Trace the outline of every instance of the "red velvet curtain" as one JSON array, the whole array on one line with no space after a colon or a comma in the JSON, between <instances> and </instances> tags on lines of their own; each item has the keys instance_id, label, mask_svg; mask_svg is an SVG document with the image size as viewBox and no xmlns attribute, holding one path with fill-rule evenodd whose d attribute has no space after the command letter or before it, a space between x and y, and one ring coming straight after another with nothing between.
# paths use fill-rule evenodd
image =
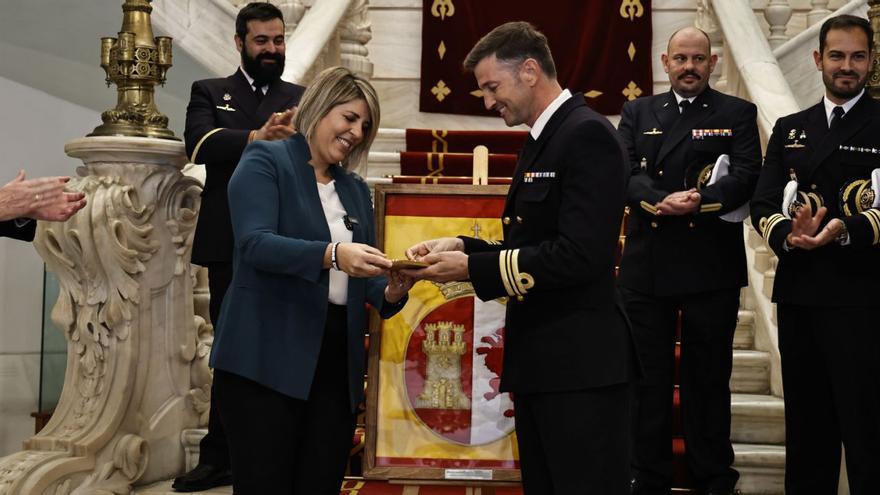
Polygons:
<instances>
[{"instance_id":1,"label":"red velvet curtain","mask_svg":"<svg viewBox=\"0 0 880 495\"><path fill-rule=\"evenodd\" d=\"M583 92L592 108L606 115L618 114L625 100L652 93L651 53L652 41L651 0L423 0L422 48L420 94L420 111L476 115L495 115L484 108L482 98L474 93L478 89L473 75L462 71L462 62L474 44L494 27L509 21L521 20L530 22L546 35L555 61L560 84L574 92Z\"/></svg>"}]
</instances>

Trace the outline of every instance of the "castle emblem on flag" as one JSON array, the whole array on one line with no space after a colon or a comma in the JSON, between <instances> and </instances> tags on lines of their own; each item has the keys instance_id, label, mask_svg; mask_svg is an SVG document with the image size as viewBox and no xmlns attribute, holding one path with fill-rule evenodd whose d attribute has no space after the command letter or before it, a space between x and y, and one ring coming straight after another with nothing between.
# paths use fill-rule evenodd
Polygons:
<instances>
[{"instance_id":1,"label":"castle emblem on flag","mask_svg":"<svg viewBox=\"0 0 880 495\"><path fill-rule=\"evenodd\" d=\"M417 407L440 409L470 409L470 399L462 392L461 377L461 357L467 350L467 346L462 340L464 325L457 325L449 321L425 325L426 338L422 343L422 348L427 359L427 378L422 392L417 399L416 403Z\"/></svg>"},{"instance_id":2,"label":"castle emblem on flag","mask_svg":"<svg viewBox=\"0 0 880 495\"><path fill-rule=\"evenodd\" d=\"M405 387L412 410L424 426L447 441L467 445L482 445L504 438L513 432L513 403L509 393L504 393L499 390L503 362L505 307L504 301L482 301L474 296L470 285L453 288L445 284L442 292L445 302L425 315L410 336L405 356L404 371Z\"/></svg>"}]
</instances>

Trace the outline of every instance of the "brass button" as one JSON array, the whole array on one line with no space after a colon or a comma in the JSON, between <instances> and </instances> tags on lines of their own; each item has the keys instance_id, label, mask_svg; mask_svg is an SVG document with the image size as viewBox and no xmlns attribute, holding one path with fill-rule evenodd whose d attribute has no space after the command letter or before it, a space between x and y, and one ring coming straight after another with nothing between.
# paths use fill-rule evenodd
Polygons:
<instances>
[{"instance_id":1,"label":"brass button","mask_svg":"<svg viewBox=\"0 0 880 495\"><path fill-rule=\"evenodd\" d=\"M518 224L522 224L523 222L523 218L519 216L516 217L516 221Z\"/></svg>"},{"instance_id":2,"label":"brass button","mask_svg":"<svg viewBox=\"0 0 880 495\"><path fill-rule=\"evenodd\" d=\"M523 302L524 300L524 296L520 295L517 296L517 301L519 302Z\"/></svg>"},{"instance_id":3,"label":"brass button","mask_svg":"<svg viewBox=\"0 0 880 495\"><path fill-rule=\"evenodd\" d=\"M509 225L511 220L510 221L510 217L503 217L502 221L504 225Z\"/></svg>"},{"instance_id":4,"label":"brass button","mask_svg":"<svg viewBox=\"0 0 880 495\"><path fill-rule=\"evenodd\" d=\"M817 186L816 184L812 184L811 187L812 190L817 190Z\"/></svg>"},{"instance_id":5,"label":"brass button","mask_svg":"<svg viewBox=\"0 0 880 495\"><path fill-rule=\"evenodd\" d=\"M661 171L658 171L658 176L662 177L664 174L663 170L659 170Z\"/></svg>"},{"instance_id":6,"label":"brass button","mask_svg":"<svg viewBox=\"0 0 880 495\"><path fill-rule=\"evenodd\" d=\"M651 223L651 227L656 229L658 227L658 223L656 221L652 221Z\"/></svg>"},{"instance_id":7,"label":"brass button","mask_svg":"<svg viewBox=\"0 0 880 495\"><path fill-rule=\"evenodd\" d=\"M690 223L689 221L689 226L690 228L694 228L695 227L695 223L691 221Z\"/></svg>"}]
</instances>

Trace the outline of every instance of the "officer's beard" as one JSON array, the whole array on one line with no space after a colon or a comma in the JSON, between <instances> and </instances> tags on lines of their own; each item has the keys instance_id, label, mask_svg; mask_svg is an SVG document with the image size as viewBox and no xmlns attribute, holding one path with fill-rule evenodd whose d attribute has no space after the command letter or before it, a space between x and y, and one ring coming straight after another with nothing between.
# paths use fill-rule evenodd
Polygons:
<instances>
[{"instance_id":1,"label":"officer's beard","mask_svg":"<svg viewBox=\"0 0 880 495\"><path fill-rule=\"evenodd\" d=\"M241 51L241 57L242 65L245 70L254 80L255 86L260 87L280 79L284 69L285 61L285 55L282 53L261 53L254 58L249 55L246 49ZM264 60L274 60L276 63L263 63Z\"/></svg>"},{"instance_id":2,"label":"officer's beard","mask_svg":"<svg viewBox=\"0 0 880 495\"><path fill-rule=\"evenodd\" d=\"M829 75L823 74L823 81L829 93L841 100L850 100L859 94L866 85L868 73L864 77L860 78L858 73L854 71L845 71L841 70ZM840 76L849 76L856 79L855 84L850 85L836 84L836 79Z\"/></svg>"}]
</instances>

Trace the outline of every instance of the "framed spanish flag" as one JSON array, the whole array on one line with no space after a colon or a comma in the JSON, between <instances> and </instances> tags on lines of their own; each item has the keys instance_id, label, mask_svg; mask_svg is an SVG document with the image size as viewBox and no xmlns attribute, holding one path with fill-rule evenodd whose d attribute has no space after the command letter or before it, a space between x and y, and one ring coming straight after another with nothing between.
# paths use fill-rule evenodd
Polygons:
<instances>
[{"instance_id":1,"label":"framed spanish flag","mask_svg":"<svg viewBox=\"0 0 880 495\"><path fill-rule=\"evenodd\" d=\"M475 297L472 286L466 282L435 283L421 280L411 289L409 302L396 317L382 321L375 316L370 334L367 397L367 432L364 474L365 478L409 480L453 480L479 483L520 480L511 396L498 390L503 361L505 300L482 301ZM402 258L407 247L431 238L462 235L475 236L490 242L502 241L501 215L508 186L388 184L376 186L375 203L379 247L391 258Z\"/></svg>"}]
</instances>

